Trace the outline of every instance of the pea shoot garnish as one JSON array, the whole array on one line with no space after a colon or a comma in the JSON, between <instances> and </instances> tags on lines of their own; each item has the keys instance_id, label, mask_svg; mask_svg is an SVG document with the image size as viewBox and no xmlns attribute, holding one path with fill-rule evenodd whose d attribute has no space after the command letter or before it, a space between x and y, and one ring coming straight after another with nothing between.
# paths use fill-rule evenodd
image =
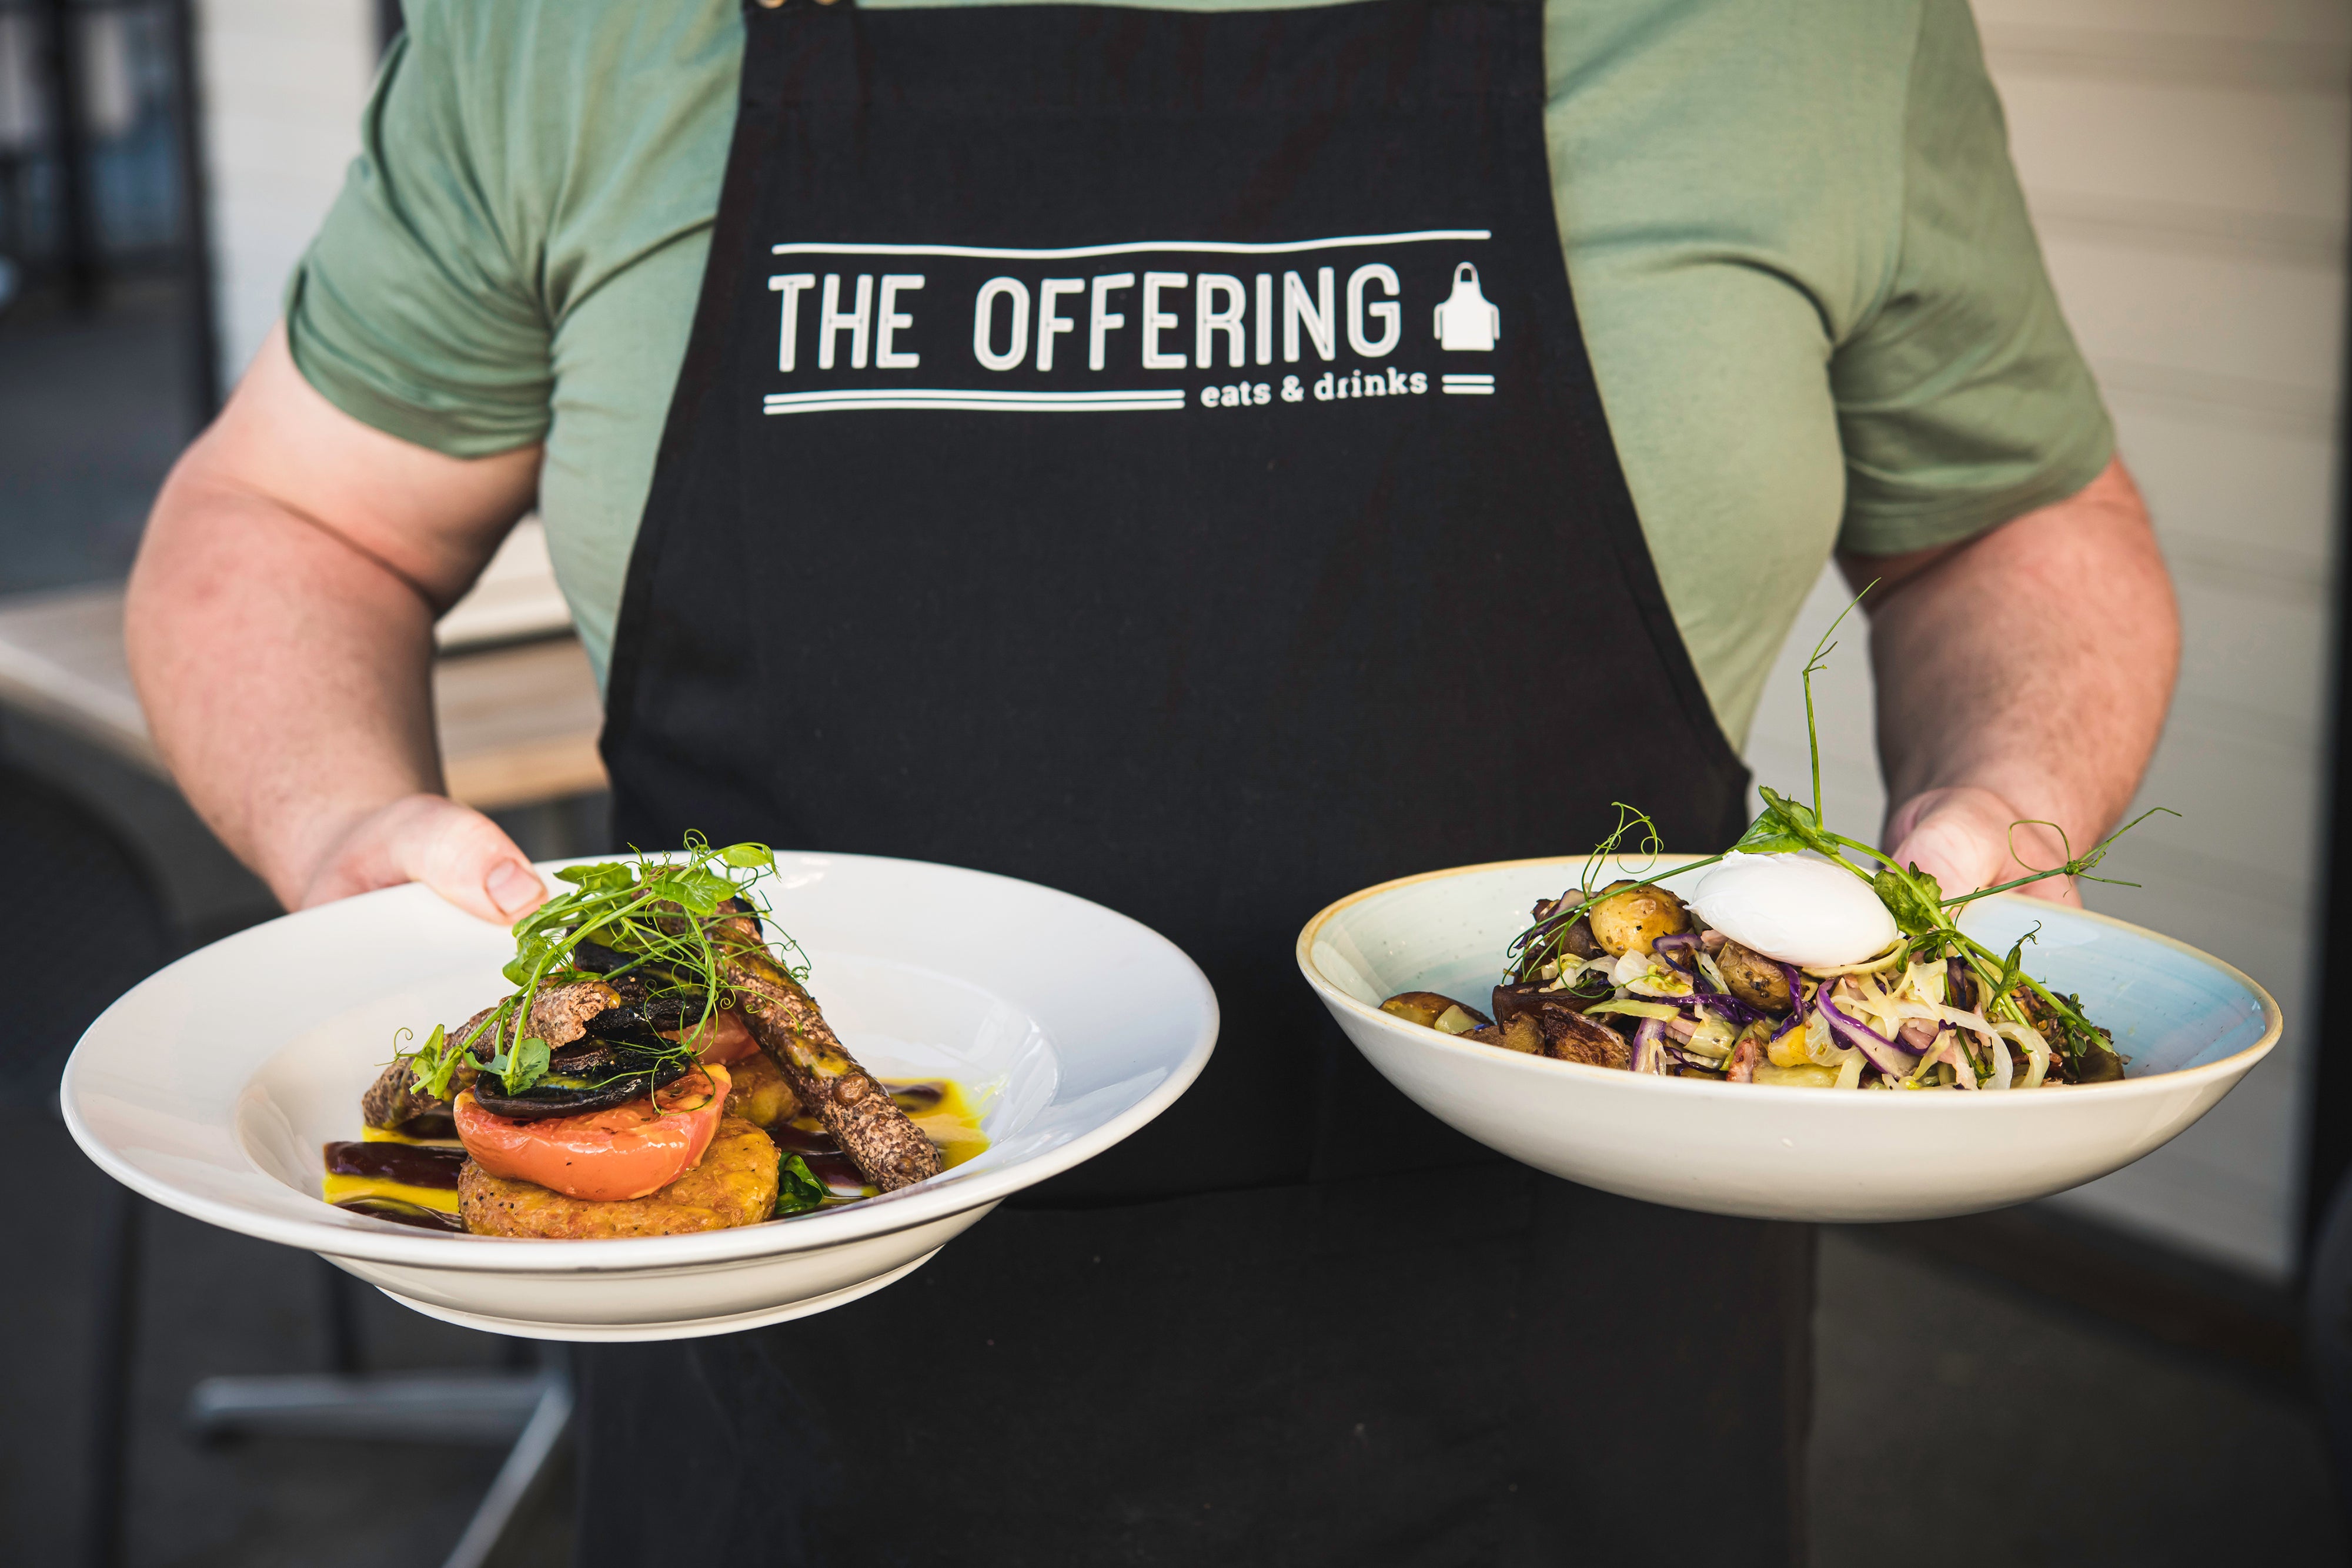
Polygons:
<instances>
[{"instance_id":1,"label":"pea shoot garnish","mask_svg":"<svg viewBox=\"0 0 2352 1568\"><path fill-rule=\"evenodd\" d=\"M755 922L767 912L754 884L775 869L771 849L751 841L716 848L690 832L680 857L647 856L562 868L554 876L572 886L514 925L517 951L502 973L518 988L457 1040L437 1025L409 1059L417 1088L437 1100L449 1098L452 1077L470 1056L478 1072L498 1077L508 1095L522 1094L549 1075L551 1051L547 1041L528 1032L535 1003L550 989L583 982L634 979L650 998L692 998L699 1010L665 1049L644 1048L639 1056L646 1064L690 1066L698 1055L702 1033L730 1002L726 955L712 938L725 911L750 911ZM808 976L806 956L786 936L780 963L797 983Z\"/></svg>"}]
</instances>

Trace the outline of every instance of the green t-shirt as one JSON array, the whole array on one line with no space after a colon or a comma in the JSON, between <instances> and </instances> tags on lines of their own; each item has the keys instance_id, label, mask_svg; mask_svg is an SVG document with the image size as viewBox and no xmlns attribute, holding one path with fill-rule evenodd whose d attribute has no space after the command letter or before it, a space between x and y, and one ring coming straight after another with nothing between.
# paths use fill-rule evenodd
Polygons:
<instances>
[{"instance_id":1,"label":"green t-shirt","mask_svg":"<svg viewBox=\"0 0 2352 1568\"><path fill-rule=\"evenodd\" d=\"M2052 293L2007 153L2004 125L1964 0L1549 0L1546 128L1566 260L1612 432L1670 604L1727 734L1743 737L1770 664L1832 546L1880 555L1964 538L2080 489L2110 456L2111 425ZM413 0L364 120L362 155L288 290L287 317L295 362L325 397L367 423L445 454L478 455L544 442L540 498L558 575L601 672L702 275L735 108L743 32L736 0Z\"/></svg>"}]
</instances>

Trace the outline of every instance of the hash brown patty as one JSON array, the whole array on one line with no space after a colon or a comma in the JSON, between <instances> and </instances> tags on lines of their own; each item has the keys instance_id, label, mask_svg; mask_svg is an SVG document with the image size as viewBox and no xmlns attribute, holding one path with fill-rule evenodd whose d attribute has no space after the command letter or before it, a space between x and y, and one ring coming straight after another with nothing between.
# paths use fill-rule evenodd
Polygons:
<instances>
[{"instance_id":1,"label":"hash brown patty","mask_svg":"<svg viewBox=\"0 0 2352 1568\"><path fill-rule=\"evenodd\" d=\"M459 1172L460 1215L469 1233L512 1238L584 1239L692 1233L746 1226L771 1218L779 1190L779 1151L766 1134L748 1121L730 1114L722 1120L699 1164L666 1186L642 1198L611 1201L572 1198L533 1183L492 1176L469 1158Z\"/></svg>"}]
</instances>

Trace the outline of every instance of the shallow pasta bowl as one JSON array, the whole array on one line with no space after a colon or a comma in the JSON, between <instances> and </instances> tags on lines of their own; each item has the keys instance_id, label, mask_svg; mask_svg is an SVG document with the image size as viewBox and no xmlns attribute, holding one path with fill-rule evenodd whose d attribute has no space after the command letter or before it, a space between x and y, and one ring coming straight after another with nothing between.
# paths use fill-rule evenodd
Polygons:
<instances>
[{"instance_id":1,"label":"shallow pasta bowl","mask_svg":"<svg viewBox=\"0 0 2352 1568\"><path fill-rule=\"evenodd\" d=\"M387 890L269 922L184 957L126 994L90 1027L68 1064L62 1103L74 1137L104 1171L155 1202L228 1229L316 1252L422 1312L498 1333L570 1340L657 1339L730 1332L825 1310L878 1289L916 1268L1005 1197L1108 1148L1174 1103L1208 1061L1217 1030L1217 1002L1204 977L1175 946L1124 915L1046 887L958 868L870 857L782 853L767 892L776 918L814 962L811 986L845 1043L877 1077L952 1077L979 1105L989 1150L929 1181L855 1205L752 1227L688 1236L579 1241L513 1239L425 1232L332 1207L320 1199L323 1143L359 1136L359 1096L394 1051L396 1032L460 1020L509 988L498 971L513 952L507 932L463 915L419 886Z\"/></svg>"},{"instance_id":2,"label":"shallow pasta bowl","mask_svg":"<svg viewBox=\"0 0 2352 1568\"><path fill-rule=\"evenodd\" d=\"M1977 902L1962 924L1971 936L2001 951L2039 924L2026 967L2056 991L2074 993L2129 1061L2124 1082L1999 1092L1862 1092L1669 1079L1536 1058L1441 1034L1379 1011L1383 998L1415 988L1444 993L1484 1009L1508 941L1527 925L1530 905L1576 883L1585 863L1577 857L1505 862L1430 873L1369 888L1325 908L1302 931L1296 954L1302 971L1354 1044L1400 1090L1449 1125L1525 1164L1592 1186L1673 1207L1757 1218L1827 1222L1924 1219L1975 1212L2047 1196L2110 1173L2158 1148L2210 1110L2277 1041L2283 1023L2275 1000L2240 970L2183 944L2102 915L2005 894ZM1643 875L1647 861L1615 874Z\"/></svg>"}]
</instances>

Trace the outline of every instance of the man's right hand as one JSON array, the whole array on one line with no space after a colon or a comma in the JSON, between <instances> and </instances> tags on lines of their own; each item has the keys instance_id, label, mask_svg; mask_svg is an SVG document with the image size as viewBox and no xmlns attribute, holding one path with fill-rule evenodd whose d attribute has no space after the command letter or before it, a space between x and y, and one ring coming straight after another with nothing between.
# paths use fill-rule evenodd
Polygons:
<instances>
[{"instance_id":1,"label":"man's right hand","mask_svg":"<svg viewBox=\"0 0 2352 1568\"><path fill-rule=\"evenodd\" d=\"M291 903L295 908L306 908L380 888L412 882L423 883L456 906L485 920L510 924L546 900L548 890L508 835L482 813L436 794L409 794L361 818L328 847L326 856Z\"/></svg>"}]
</instances>

